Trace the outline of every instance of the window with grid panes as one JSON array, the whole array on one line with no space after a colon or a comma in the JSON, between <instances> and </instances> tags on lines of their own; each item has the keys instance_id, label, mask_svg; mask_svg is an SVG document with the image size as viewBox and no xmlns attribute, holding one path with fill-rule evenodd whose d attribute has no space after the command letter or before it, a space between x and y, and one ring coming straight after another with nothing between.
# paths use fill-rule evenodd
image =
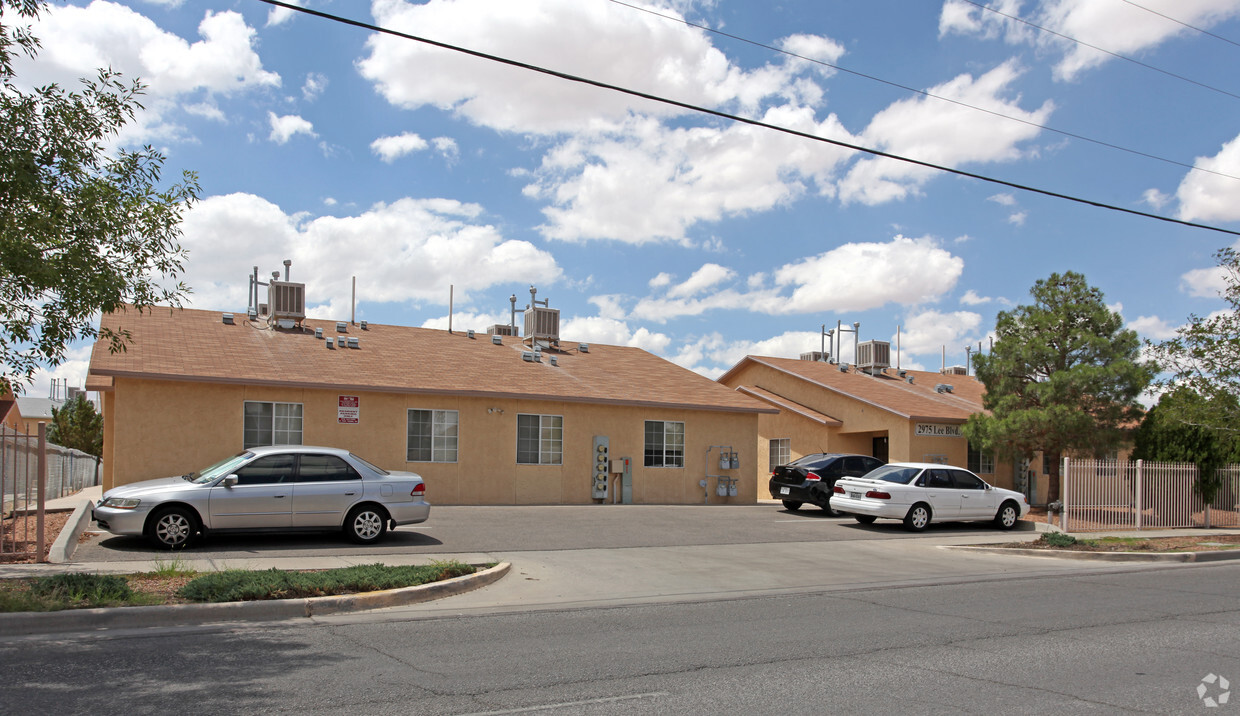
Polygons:
<instances>
[{"instance_id":1,"label":"window with grid panes","mask_svg":"<svg viewBox=\"0 0 1240 716\"><path fill-rule=\"evenodd\" d=\"M459 412L454 410L428 410L412 409L408 411L407 430L407 462L433 462L454 463L458 460Z\"/></svg>"},{"instance_id":2,"label":"window with grid panes","mask_svg":"<svg viewBox=\"0 0 1240 716\"><path fill-rule=\"evenodd\" d=\"M243 423L243 448L271 445L302 445L303 411L303 404L253 401L245 401Z\"/></svg>"},{"instance_id":3,"label":"window with grid panes","mask_svg":"<svg viewBox=\"0 0 1240 716\"><path fill-rule=\"evenodd\" d=\"M517 419L517 463L535 465L562 465L563 435L563 416L518 414Z\"/></svg>"},{"instance_id":4,"label":"window with grid panes","mask_svg":"<svg viewBox=\"0 0 1240 716\"><path fill-rule=\"evenodd\" d=\"M645 421L644 467L684 467L684 423L672 421Z\"/></svg>"}]
</instances>

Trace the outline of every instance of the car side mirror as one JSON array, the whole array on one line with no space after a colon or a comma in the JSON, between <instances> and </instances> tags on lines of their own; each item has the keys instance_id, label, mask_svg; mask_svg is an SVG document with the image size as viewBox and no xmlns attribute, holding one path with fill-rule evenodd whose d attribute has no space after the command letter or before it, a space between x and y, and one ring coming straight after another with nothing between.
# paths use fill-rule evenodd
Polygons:
<instances>
[{"instance_id":1,"label":"car side mirror","mask_svg":"<svg viewBox=\"0 0 1240 716\"><path fill-rule=\"evenodd\" d=\"M992 489L991 485L987 483L984 483L984 490L988 491Z\"/></svg>"},{"instance_id":2,"label":"car side mirror","mask_svg":"<svg viewBox=\"0 0 1240 716\"><path fill-rule=\"evenodd\" d=\"M237 485L239 480L238 476L235 474L232 474L225 476L221 482L222 486L230 488Z\"/></svg>"}]
</instances>

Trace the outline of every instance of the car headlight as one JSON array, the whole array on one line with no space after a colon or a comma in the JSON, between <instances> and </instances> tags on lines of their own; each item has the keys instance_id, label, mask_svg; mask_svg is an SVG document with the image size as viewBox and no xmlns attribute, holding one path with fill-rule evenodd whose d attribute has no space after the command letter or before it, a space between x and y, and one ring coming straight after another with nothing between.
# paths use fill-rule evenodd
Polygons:
<instances>
[{"instance_id":1,"label":"car headlight","mask_svg":"<svg viewBox=\"0 0 1240 716\"><path fill-rule=\"evenodd\" d=\"M139 504L141 499L133 498L121 498L111 497L103 500L100 504L101 507L108 507L118 509L135 509Z\"/></svg>"}]
</instances>

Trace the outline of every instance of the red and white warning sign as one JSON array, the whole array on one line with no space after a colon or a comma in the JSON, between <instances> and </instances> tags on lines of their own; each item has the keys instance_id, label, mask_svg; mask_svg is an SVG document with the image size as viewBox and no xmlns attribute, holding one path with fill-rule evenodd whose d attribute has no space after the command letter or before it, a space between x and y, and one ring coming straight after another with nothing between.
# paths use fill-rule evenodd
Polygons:
<instances>
[{"instance_id":1,"label":"red and white warning sign","mask_svg":"<svg viewBox=\"0 0 1240 716\"><path fill-rule=\"evenodd\" d=\"M360 396L345 396L341 395L338 401L338 423L343 424L358 424L360 416Z\"/></svg>"}]
</instances>

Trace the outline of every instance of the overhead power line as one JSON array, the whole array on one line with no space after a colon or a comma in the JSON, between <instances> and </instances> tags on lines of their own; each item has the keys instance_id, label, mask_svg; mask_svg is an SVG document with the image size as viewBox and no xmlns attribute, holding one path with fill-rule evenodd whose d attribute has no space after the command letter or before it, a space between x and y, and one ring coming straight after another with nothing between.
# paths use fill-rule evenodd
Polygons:
<instances>
[{"instance_id":1,"label":"overhead power line","mask_svg":"<svg viewBox=\"0 0 1240 716\"><path fill-rule=\"evenodd\" d=\"M1168 158L1042 124L933 93L851 69L826 61L805 56L786 50L689 21L683 18L662 13L652 9L631 4L622 0L607 0L613 3L724 37L781 54L903 90L1043 130L1108 148L1177 166L1193 171L1212 174L1240 181L1240 176L1206 168L1178 160Z\"/></svg>"},{"instance_id":2,"label":"overhead power line","mask_svg":"<svg viewBox=\"0 0 1240 716\"><path fill-rule=\"evenodd\" d=\"M1016 21L1043 32L1095 50L1116 58L1132 63L1145 68L1235 99L1240 99L1240 95L1163 69L1121 54L1108 50L1034 23L1015 15L1010 14L972 0L959 0L963 2L972 5L981 9Z\"/></svg>"},{"instance_id":3,"label":"overhead power line","mask_svg":"<svg viewBox=\"0 0 1240 716\"><path fill-rule=\"evenodd\" d=\"M1197 32L1236 46L1240 48L1240 43L1228 38L1198 27L1129 0L1120 0L1127 4L1163 18L1187 28L1197 31Z\"/></svg>"},{"instance_id":4,"label":"overhead power line","mask_svg":"<svg viewBox=\"0 0 1240 716\"><path fill-rule=\"evenodd\" d=\"M808 133L704 107L502 57L375 25L276 0L258 0L259 2L382 34L393 36L577 83L617 92L631 96L778 132L867 154L1023 191L1174 224L1239 236L1240 232L1210 225L1181 220L1000 179Z\"/></svg>"}]
</instances>

